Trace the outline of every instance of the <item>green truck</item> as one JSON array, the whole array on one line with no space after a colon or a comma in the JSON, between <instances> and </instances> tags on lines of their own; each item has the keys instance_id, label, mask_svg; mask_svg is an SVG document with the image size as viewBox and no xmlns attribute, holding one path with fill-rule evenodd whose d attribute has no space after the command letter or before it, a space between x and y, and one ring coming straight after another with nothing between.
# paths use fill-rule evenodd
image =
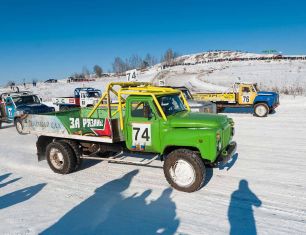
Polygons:
<instances>
[{"instance_id":1,"label":"green truck","mask_svg":"<svg viewBox=\"0 0 306 235\"><path fill-rule=\"evenodd\" d=\"M189 106L181 91L171 88L155 87L145 82L131 82L119 83L110 83L95 107L77 108L66 111L35 115L28 115L23 119L24 133L36 134L38 136L37 145L38 160L47 160L50 167L55 173L67 174L78 169L83 159L98 159L112 162L145 165L159 158L164 161L163 167L165 176L170 185L181 191L190 192L196 191L202 187L205 180L206 172L205 167L227 162L232 156L236 149L236 144L232 139L234 132L234 125L233 120L224 115L197 113L190 112ZM126 160L125 156L130 153L134 156L153 156L149 159L138 161ZM109 102L117 96L117 103Z\"/></svg>"}]
</instances>

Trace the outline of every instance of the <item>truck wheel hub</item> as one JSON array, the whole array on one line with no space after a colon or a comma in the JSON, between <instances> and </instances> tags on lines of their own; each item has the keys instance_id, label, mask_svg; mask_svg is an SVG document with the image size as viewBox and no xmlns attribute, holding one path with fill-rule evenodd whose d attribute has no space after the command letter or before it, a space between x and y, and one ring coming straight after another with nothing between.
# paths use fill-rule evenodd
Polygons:
<instances>
[{"instance_id":1,"label":"truck wheel hub","mask_svg":"<svg viewBox=\"0 0 306 235\"><path fill-rule=\"evenodd\" d=\"M187 187L194 183L195 179L195 171L191 164L184 160L181 159L177 161L176 162L174 166L170 168L170 174L172 178L175 183L182 187Z\"/></svg>"},{"instance_id":2,"label":"truck wheel hub","mask_svg":"<svg viewBox=\"0 0 306 235\"><path fill-rule=\"evenodd\" d=\"M257 115L262 116L264 116L266 112L266 110L264 106L258 106L256 109L256 111Z\"/></svg>"},{"instance_id":3,"label":"truck wheel hub","mask_svg":"<svg viewBox=\"0 0 306 235\"><path fill-rule=\"evenodd\" d=\"M56 148L52 148L50 152L50 157L52 165L57 169L61 169L63 168L64 160L62 153L57 149Z\"/></svg>"}]
</instances>

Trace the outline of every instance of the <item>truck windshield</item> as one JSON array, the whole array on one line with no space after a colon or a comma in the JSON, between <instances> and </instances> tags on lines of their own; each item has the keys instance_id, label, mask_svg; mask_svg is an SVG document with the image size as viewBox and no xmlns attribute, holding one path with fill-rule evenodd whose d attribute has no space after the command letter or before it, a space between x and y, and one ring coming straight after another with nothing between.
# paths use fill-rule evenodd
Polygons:
<instances>
[{"instance_id":1,"label":"truck windshield","mask_svg":"<svg viewBox=\"0 0 306 235\"><path fill-rule=\"evenodd\" d=\"M89 98L97 98L101 97L101 94L98 92L89 92L88 95Z\"/></svg>"},{"instance_id":2,"label":"truck windshield","mask_svg":"<svg viewBox=\"0 0 306 235\"><path fill-rule=\"evenodd\" d=\"M185 89L187 90L182 90L183 93L186 99L192 99L192 97L189 91L190 90Z\"/></svg>"},{"instance_id":3,"label":"truck windshield","mask_svg":"<svg viewBox=\"0 0 306 235\"><path fill-rule=\"evenodd\" d=\"M157 98L166 116L172 115L179 112L186 111L186 109L179 95L169 95L165 96L162 96L158 98Z\"/></svg>"},{"instance_id":4,"label":"truck windshield","mask_svg":"<svg viewBox=\"0 0 306 235\"><path fill-rule=\"evenodd\" d=\"M39 104L40 102L39 98L38 97L34 95L29 95L31 96L25 96L13 97L13 100L16 106L28 104Z\"/></svg>"}]
</instances>

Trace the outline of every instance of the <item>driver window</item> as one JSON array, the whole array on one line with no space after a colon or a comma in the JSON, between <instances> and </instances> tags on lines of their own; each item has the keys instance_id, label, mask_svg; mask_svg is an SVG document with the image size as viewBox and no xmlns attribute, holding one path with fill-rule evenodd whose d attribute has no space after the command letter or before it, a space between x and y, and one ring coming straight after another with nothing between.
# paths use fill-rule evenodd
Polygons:
<instances>
[{"instance_id":1,"label":"driver window","mask_svg":"<svg viewBox=\"0 0 306 235\"><path fill-rule=\"evenodd\" d=\"M152 111L148 102L134 101L131 106L131 116L133 117L148 118L152 112Z\"/></svg>"},{"instance_id":2,"label":"driver window","mask_svg":"<svg viewBox=\"0 0 306 235\"><path fill-rule=\"evenodd\" d=\"M12 101L11 98L8 97L8 99L7 97L5 101L6 105L12 105Z\"/></svg>"},{"instance_id":3,"label":"driver window","mask_svg":"<svg viewBox=\"0 0 306 235\"><path fill-rule=\"evenodd\" d=\"M249 93L250 92L250 88L248 87L243 87L242 90L243 93Z\"/></svg>"}]
</instances>

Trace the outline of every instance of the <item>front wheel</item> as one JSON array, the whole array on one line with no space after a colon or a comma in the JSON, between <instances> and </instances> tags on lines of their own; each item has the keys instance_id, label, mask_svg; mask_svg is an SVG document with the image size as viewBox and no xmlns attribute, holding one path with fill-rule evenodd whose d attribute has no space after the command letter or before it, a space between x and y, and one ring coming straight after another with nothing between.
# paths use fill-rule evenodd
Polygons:
<instances>
[{"instance_id":1,"label":"front wheel","mask_svg":"<svg viewBox=\"0 0 306 235\"><path fill-rule=\"evenodd\" d=\"M254 112L257 117L263 117L267 116L267 115L269 111L269 107L264 103L259 103L255 105L254 108Z\"/></svg>"},{"instance_id":2,"label":"front wheel","mask_svg":"<svg viewBox=\"0 0 306 235\"><path fill-rule=\"evenodd\" d=\"M24 129L22 121L20 118L17 118L14 122L16 129L19 134L24 135L23 130Z\"/></svg>"},{"instance_id":3,"label":"front wheel","mask_svg":"<svg viewBox=\"0 0 306 235\"><path fill-rule=\"evenodd\" d=\"M172 152L166 157L163 168L165 176L169 184L174 188L180 191L189 192L193 192L199 190L203 186L205 179L206 172L204 164L200 157L196 152L186 149L177 149Z\"/></svg>"}]
</instances>

